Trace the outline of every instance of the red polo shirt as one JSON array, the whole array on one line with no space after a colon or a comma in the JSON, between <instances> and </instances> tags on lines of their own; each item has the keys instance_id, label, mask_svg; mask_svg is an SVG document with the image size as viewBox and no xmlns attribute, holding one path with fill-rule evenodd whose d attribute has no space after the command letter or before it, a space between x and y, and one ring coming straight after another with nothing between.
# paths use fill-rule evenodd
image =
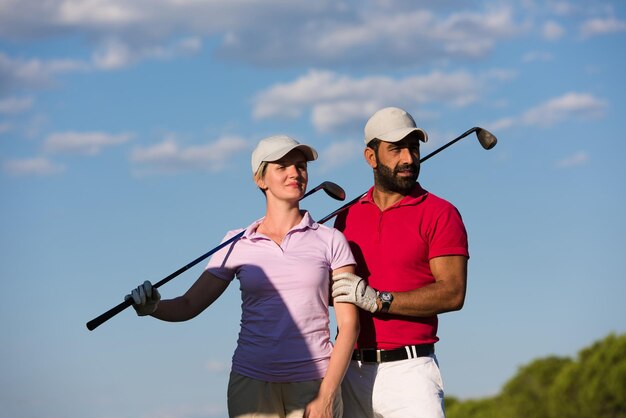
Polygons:
<instances>
[{"instance_id":1,"label":"red polo shirt","mask_svg":"<svg viewBox=\"0 0 626 418\"><path fill-rule=\"evenodd\" d=\"M382 212L374 202L372 196L373 188L361 199L337 217L335 227L342 231L348 240L357 263L356 273L367 280L371 287L383 291L406 291L425 286L435 281L429 267L429 259L449 255L463 255L469 257L467 235L461 216L452 204L428 192L417 184L409 195ZM438 341L437 332L438 321L436 316L418 318L379 313L373 314L360 310L361 331L357 343L358 348L394 349L407 345L431 343Z\"/></svg>"}]
</instances>

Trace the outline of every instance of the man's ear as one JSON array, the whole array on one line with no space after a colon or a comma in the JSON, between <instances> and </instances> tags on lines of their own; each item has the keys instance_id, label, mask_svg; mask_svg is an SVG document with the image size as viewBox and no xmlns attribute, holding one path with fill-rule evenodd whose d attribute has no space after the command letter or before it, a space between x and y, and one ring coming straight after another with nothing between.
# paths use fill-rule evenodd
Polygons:
<instances>
[{"instance_id":1,"label":"man's ear","mask_svg":"<svg viewBox=\"0 0 626 418\"><path fill-rule=\"evenodd\" d=\"M372 148L368 147L366 147L364 151L364 156L366 161L370 166L371 168L375 169L378 165L376 157L376 153Z\"/></svg>"}]
</instances>

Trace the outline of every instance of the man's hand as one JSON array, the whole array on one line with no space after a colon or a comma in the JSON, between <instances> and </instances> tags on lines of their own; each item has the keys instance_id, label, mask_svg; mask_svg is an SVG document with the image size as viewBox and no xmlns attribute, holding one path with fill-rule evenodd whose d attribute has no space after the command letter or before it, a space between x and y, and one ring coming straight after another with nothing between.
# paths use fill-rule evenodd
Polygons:
<instances>
[{"instance_id":1,"label":"man's hand","mask_svg":"<svg viewBox=\"0 0 626 418\"><path fill-rule=\"evenodd\" d=\"M124 297L124 301L132 298L133 302L133 307L139 316L144 316L149 315L155 312L161 297L157 288L153 287L150 281L145 281L144 283L136 288L129 294Z\"/></svg>"},{"instance_id":2,"label":"man's hand","mask_svg":"<svg viewBox=\"0 0 626 418\"><path fill-rule=\"evenodd\" d=\"M374 313L378 311L378 306L376 302L378 292L367 284L365 280L358 276L351 273L341 273L333 276L332 295L334 302L344 302L351 303L369 312Z\"/></svg>"}]
</instances>

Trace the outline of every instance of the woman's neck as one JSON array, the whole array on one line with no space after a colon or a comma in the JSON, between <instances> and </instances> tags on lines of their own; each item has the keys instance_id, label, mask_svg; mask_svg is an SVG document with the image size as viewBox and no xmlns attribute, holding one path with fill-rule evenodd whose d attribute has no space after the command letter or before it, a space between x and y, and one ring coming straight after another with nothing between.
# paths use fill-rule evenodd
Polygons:
<instances>
[{"instance_id":1,"label":"woman's neck","mask_svg":"<svg viewBox=\"0 0 626 418\"><path fill-rule=\"evenodd\" d=\"M298 205L284 205L285 202L281 202L273 204L268 202L265 217L257 229L258 232L268 236L274 241L280 244L285 236L292 228L300 223L304 215L300 210Z\"/></svg>"}]
</instances>

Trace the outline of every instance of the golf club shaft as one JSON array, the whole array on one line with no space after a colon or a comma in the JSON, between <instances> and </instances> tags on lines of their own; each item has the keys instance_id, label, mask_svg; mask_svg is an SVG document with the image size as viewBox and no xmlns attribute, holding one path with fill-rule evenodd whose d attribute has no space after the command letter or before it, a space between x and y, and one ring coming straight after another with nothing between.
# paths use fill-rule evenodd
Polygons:
<instances>
[{"instance_id":1,"label":"golf club shaft","mask_svg":"<svg viewBox=\"0 0 626 418\"><path fill-rule=\"evenodd\" d=\"M171 280L207 258L224 247L234 242L243 236L245 230L244 230L219 245L211 250L182 267L153 285L153 287L157 288L167 283ZM132 305L132 298L129 298L97 317L86 323L87 328L91 331ZM329 182L324 182L304 195L300 200L319 190L324 188ZM331 185L338 188L339 186L333 184Z\"/></svg>"},{"instance_id":2,"label":"golf club shaft","mask_svg":"<svg viewBox=\"0 0 626 418\"><path fill-rule=\"evenodd\" d=\"M473 127L462 134L456 138L450 141L431 153L424 157L420 159L420 164L424 162L455 143L466 137L472 133L477 132L477 131L482 128L477 127Z\"/></svg>"},{"instance_id":3,"label":"golf club shaft","mask_svg":"<svg viewBox=\"0 0 626 418\"><path fill-rule=\"evenodd\" d=\"M473 127L462 134L456 138L450 141L424 157L420 159L419 163L421 164L445 149L462 139L473 133L483 129L478 127ZM354 204L359 200L366 195L367 192L362 194L350 201L331 213L327 215L318 221L318 223L322 224L326 222L345 210ZM496 144L495 143L489 146L492 147ZM485 145L481 143L484 148Z\"/></svg>"}]
</instances>

